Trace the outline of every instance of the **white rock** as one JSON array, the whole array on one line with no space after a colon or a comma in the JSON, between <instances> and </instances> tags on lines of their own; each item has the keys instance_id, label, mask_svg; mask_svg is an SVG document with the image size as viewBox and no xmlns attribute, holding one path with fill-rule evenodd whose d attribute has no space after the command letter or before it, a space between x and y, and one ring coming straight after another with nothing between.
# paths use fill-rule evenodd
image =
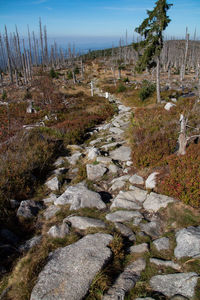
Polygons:
<instances>
[{"instance_id":1,"label":"white rock","mask_svg":"<svg viewBox=\"0 0 200 300\"><path fill-rule=\"evenodd\" d=\"M169 239L165 237L161 238L158 239L153 241L153 245L155 246L158 251L164 250L168 250L170 245L169 243Z\"/></svg>"},{"instance_id":2,"label":"white rock","mask_svg":"<svg viewBox=\"0 0 200 300\"><path fill-rule=\"evenodd\" d=\"M100 179L108 170L105 165L101 164L95 165L91 164L87 164L86 167L87 177L88 179L93 181L94 180Z\"/></svg>"},{"instance_id":3,"label":"white rock","mask_svg":"<svg viewBox=\"0 0 200 300\"><path fill-rule=\"evenodd\" d=\"M140 185L144 184L144 179L140 176L136 174L132 175L134 176L131 176L129 180L131 184L136 184Z\"/></svg>"},{"instance_id":4,"label":"white rock","mask_svg":"<svg viewBox=\"0 0 200 300\"><path fill-rule=\"evenodd\" d=\"M99 154L100 154L99 150L97 148L91 147L93 148L89 148L88 151L87 156L88 160L92 160L96 159Z\"/></svg>"},{"instance_id":5,"label":"white rock","mask_svg":"<svg viewBox=\"0 0 200 300\"><path fill-rule=\"evenodd\" d=\"M165 110L170 111L170 110L173 106L177 106L176 105L170 102L166 103L166 105L164 107Z\"/></svg>"},{"instance_id":6,"label":"white rock","mask_svg":"<svg viewBox=\"0 0 200 300\"><path fill-rule=\"evenodd\" d=\"M154 258L150 258L150 263L157 265L157 266L170 267L178 271L182 270L181 269L181 266L179 264L175 263L172 261L166 261L159 259Z\"/></svg>"},{"instance_id":7,"label":"white rock","mask_svg":"<svg viewBox=\"0 0 200 300\"><path fill-rule=\"evenodd\" d=\"M117 149L110 152L110 155L112 159L122 161L130 161L131 157L131 148L126 146L122 146L118 148Z\"/></svg>"},{"instance_id":8,"label":"white rock","mask_svg":"<svg viewBox=\"0 0 200 300\"><path fill-rule=\"evenodd\" d=\"M175 202L176 201L172 198L164 195L153 193L155 192L151 192L150 195L147 195L147 198L143 204L144 209L150 212L156 212L161 208L166 208L170 202L171 203Z\"/></svg>"},{"instance_id":9,"label":"white rock","mask_svg":"<svg viewBox=\"0 0 200 300\"><path fill-rule=\"evenodd\" d=\"M84 230L91 227L97 228L95 227L105 228L105 223L102 221L97 219L85 217L77 216L69 216L62 221L65 222L70 222L72 227L78 228L79 229Z\"/></svg>"},{"instance_id":10,"label":"white rock","mask_svg":"<svg viewBox=\"0 0 200 300\"><path fill-rule=\"evenodd\" d=\"M148 251L148 245L147 243L144 243L130 247L130 253L143 253Z\"/></svg>"},{"instance_id":11,"label":"white rock","mask_svg":"<svg viewBox=\"0 0 200 300\"><path fill-rule=\"evenodd\" d=\"M102 157L97 157L96 160L97 162L105 164L108 164L112 162L112 159L108 157L100 156Z\"/></svg>"},{"instance_id":12,"label":"white rock","mask_svg":"<svg viewBox=\"0 0 200 300\"><path fill-rule=\"evenodd\" d=\"M130 186L129 188L132 192L136 200L140 202L144 202L146 200L147 196L147 191L146 191L134 186Z\"/></svg>"},{"instance_id":13,"label":"white rock","mask_svg":"<svg viewBox=\"0 0 200 300\"><path fill-rule=\"evenodd\" d=\"M59 189L59 182L57 177L53 177L52 179L47 180L45 184L50 190L54 191Z\"/></svg>"},{"instance_id":14,"label":"white rock","mask_svg":"<svg viewBox=\"0 0 200 300\"><path fill-rule=\"evenodd\" d=\"M137 211L128 211L121 210L117 211L113 213L107 214L106 217L107 220L113 222L127 222L133 220L135 218L142 217L141 213Z\"/></svg>"},{"instance_id":15,"label":"white rock","mask_svg":"<svg viewBox=\"0 0 200 300\"><path fill-rule=\"evenodd\" d=\"M64 238L69 232L69 226L65 223L61 224L63 225L55 225L51 227L47 233L50 236L54 238Z\"/></svg>"}]
</instances>

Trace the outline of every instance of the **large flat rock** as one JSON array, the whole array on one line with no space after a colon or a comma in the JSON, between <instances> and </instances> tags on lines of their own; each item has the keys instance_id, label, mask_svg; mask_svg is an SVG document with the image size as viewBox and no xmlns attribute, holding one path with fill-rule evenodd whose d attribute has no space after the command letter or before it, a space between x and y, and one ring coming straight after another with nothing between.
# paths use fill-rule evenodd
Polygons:
<instances>
[{"instance_id":1,"label":"large flat rock","mask_svg":"<svg viewBox=\"0 0 200 300\"><path fill-rule=\"evenodd\" d=\"M107 214L106 217L107 220L113 222L128 222L134 219L135 218L142 218L142 216L140 212L136 211L128 211L120 210L118 211L117 211L113 213Z\"/></svg>"},{"instance_id":2,"label":"large flat rock","mask_svg":"<svg viewBox=\"0 0 200 300\"><path fill-rule=\"evenodd\" d=\"M191 257L200 256L200 226L196 227L191 226L191 227L186 228L179 230L176 234L176 241L177 245L174 251L174 253L175 257L179 259L183 257Z\"/></svg>"},{"instance_id":3,"label":"large flat rock","mask_svg":"<svg viewBox=\"0 0 200 300\"><path fill-rule=\"evenodd\" d=\"M173 203L175 200L173 198L163 195L152 192L152 193L149 194L151 195L147 195L147 198L143 204L144 209L150 212L156 212L161 208L165 208L167 207L169 203Z\"/></svg>"},{"instance_id":4,"label":"large flat rock","mask_svg":"<svg viewBox=\"0 0 200 300\"><path fill-rule=\"evenodd\" d=\"M105 224L103 221L96 219L87 217L75 216L70 216L66 218L65 217L64 221L70 222L72 227L77 228L83 230L84 230L91 227L98 227L105 228L106 225Z\"/></svg>"},{"instance_id":5,"label":"large flat rock","mask_svg":"<svg viewBox=\"0 0 200 300\"><path fill-rule=\"evenodd\" d=\"M70 210L77 210L81 208L85 208L85 207L102 209L106 208L106 207L105 203L101 200L101 196L97 193L90 190L82 183L73 186L69 186L63 194L54 201L55 206L56 205L63 205L70 204Z\"/></svg>"},{"instance_id":6,"label":"large flat rock","mask_svg":"<svg viewBox=\"0 0 200 300\"><path fill-rule=\"evenodd\" d=\"M191 272L189 273L180 273L176 274L160 275L155 276L151 278L150 283L151 288L155 291L163 293L166 297L171 297L175 295L181 295L189 298L194 296L196 284L197 284L198 277L197 273Z\"/></svg>"},{"instance_id":7,"label":"large flat rock","mask_svg":"<svg viewBox=\"0 0 200 300\"><path fill-rule=\"evenodd\" d=\"M135 197L135 193L132 191L120 191L119 193L113 201L113 202L110 208L113 209L113 208L117 208L132 209L137 210L141 209L141 204L137 200Z\"/></svg>"},{"instance_id":8,"label":"large flat rock","mask_svg":"<svg viewBox=\"0 0 200 300\"><path fill-rule=\"evenodd\" d=\"M37 282L32 291L30 300L67 300L65 299L74 300L81 300L86 294L96 274L97 274L110 258L112 254L110 249L106 246L112 241L112 235L96 233L98 234L88 235L77 242L66 247L58 249L49 255L48 261L46 265L39 275Z\"/></svg>"},{"instance_id":9,"label":"large flat rock","mask_svg":"<svg viewBox=\"0 0 200 300\"><path fill-rule=\"evenodd\" d=\"M118 148L117 149L110 152L110 155L112 159L122 161L127 161L131 160L131 148L126 146L122 146Z\"/></svg>"},{"instance_id":10,"label":"large flat rock","mask_svg":"<svg viewBox=\"0 0 200 300\"><path fill-rule=\"evenodd\" d=\"M87 177L88 179L94 181L92 180L97 180L101 178L107 171L108 170L105 165L101 164L94 165L92 164L87 164L86 167Z\"/></svg>"}]
</instances>

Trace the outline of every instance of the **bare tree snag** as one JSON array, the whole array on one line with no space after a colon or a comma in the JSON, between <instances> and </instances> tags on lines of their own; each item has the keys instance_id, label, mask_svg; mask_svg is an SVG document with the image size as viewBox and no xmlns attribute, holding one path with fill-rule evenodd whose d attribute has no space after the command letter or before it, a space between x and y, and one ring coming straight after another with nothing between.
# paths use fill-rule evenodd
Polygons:
<instances>
[{"instance_id":1,"label":"bare tree snag","mask_svg":"<svg viewBox=\"0 0 200 300\"><path fill-rule=\"evenodd\" d=\"M186 131L186 122L185 118L183 114L180 115L180 121L179 119L180 123L181 129L178 140L179 144L178 155L185 155L186 153L187 140Z\"/></svg>"}]
</instances>

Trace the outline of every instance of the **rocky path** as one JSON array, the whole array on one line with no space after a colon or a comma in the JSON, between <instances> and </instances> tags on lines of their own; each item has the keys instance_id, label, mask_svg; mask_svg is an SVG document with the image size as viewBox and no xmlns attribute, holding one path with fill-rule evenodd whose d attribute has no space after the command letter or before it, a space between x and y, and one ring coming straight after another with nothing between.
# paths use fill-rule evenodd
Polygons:
<instances>
[{"instance_id":1,"label":"rocky path","mask_svg":"<svg viewBox=\"0 0 200 300\"><path fill-rule=\"evenodd\" d=\"M123 240L123 249L126 259L123 270L115 274L108 290L101 292L101 296L87 299L117 300L128 299L144 299L148 300L159 299L195 299L196 288L199 276L197 272L187 272L181 259L187 257L192 258L200 256L200 227L183 228L176 232L176 236L172 237L165 234L167 225L163 221L159 212L166 209L168 205L174 205L175 199L151 192L145 188L154 184L153 180L145 182L144 178L133 172L134 168L131 158L131 150L125 138L131 112L131 108L123 106L117 98L109 96L109 100L118 106L118 112L111 121L95 128L91 135L90 142L82 145L70 147L72 156L61 157L56 161L54 175L45 183L52 192L44 202L47 207L43 213L43 219L50 220L67 206L72 213L63 218L62 222L51 227L46 234L54 238L62 238L69 234L72 228L82 232L83 237L71 245L58 249L49 255L49 260L41 272L31 294L31 300L49 300L54 299L65 300L73 300L86 299L90 296L90 290L92 283L98 274L106 268L113 269L113 262L114 252L111 244L117 236L121 236ZM62 164L66 159L69 163L69 173L72 179L76 178L80 166L85 165L86 169L87 180L72 185L68 184L60 195L56 195L54 191L60 189L59 175L66 171ZM34 213L34 203L26 203L20 205L17 215ZM40 243L41 237L35 237L35 240L28 241L24 247L30 248L30 244ZM98 217L91 217L91 213L87 215L87 209L96 210ZM79 213L81 209L85 209L84 215ZM137 288L142 285L142 289ZM99 90L95 91L100 94Z\"/></svg>"}]
</instances>

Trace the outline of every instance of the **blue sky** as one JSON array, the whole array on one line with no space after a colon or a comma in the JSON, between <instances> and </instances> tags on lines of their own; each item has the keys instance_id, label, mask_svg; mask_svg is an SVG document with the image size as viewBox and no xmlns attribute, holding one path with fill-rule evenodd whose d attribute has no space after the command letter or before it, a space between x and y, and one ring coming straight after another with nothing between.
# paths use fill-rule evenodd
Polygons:
<instances>
[{"instance_id":1,"label":"blue sky","mask_svg":"<svg viewBox=\"0 0 200 300\"><path fill-rule=\"evenodd\" d=\"M62 37L67 36L83 42L85 38L91 39L95 36L97 40L101 43L103 37L105 41L118 38L125 35L127 28L129 36L132 39L134 28L138 26L146 16L146 10L154 8L155 0L72 0L0 0L0 32L3 32L5 23L9 32L15 31L15 23L20 33L25 35L27 30L27 24L29 24L30 30L34 30L37 34L39 30L38 25L39 16L42 18L42 23L47 25L48 36L57 37ZM166 31L166 35L178 37L184 36L186 25L193 36L195 27L200 37L200 0L173 0L167 2L173 3L173 7L169 10L169 15L172 20Z\"/></svg>"}]
</instances>

